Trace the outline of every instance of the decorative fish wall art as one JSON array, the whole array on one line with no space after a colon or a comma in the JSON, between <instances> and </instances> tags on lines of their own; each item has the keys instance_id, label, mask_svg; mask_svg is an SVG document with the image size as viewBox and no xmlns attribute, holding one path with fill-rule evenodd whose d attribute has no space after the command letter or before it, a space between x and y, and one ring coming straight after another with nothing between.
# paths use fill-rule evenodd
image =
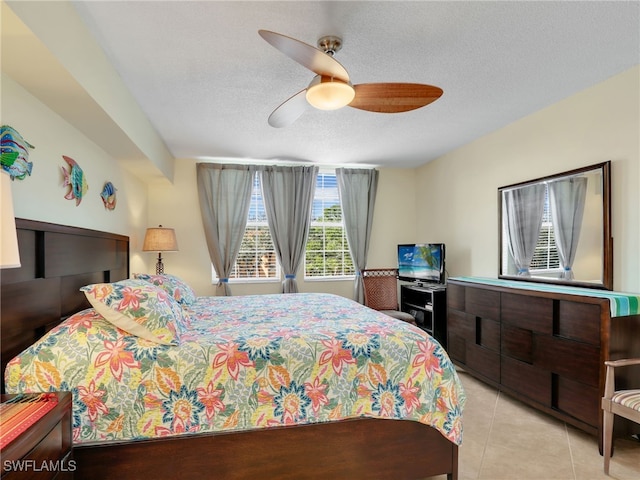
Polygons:
<instances>
[{"instance_id":1,"label":"decorative fish wall art","mask_svg":"<svg viewBox=\"0 0 640 480\"><path fill-rule=\"evenodd\" d=\"M12 127L8 125L3 125L0 127L1 151L0 162L2 167L10 176L12 180L18 179L23 180L27 175L31 175L33 163L28 161L29 155L29 149L36 148L28 142Z\"/></svg>"},{"instance_id":2,"label":"decorative fish wall art","mask_svg":"<svg viewBox=\"0 0 640 480\"><path fill-rule=\"evenodd\" d=\"M64 178L64 187L68 186L69 190L64 198L70 200L75 199L77 207L79 205L84 195L88 189L88 185L83 171L74 159L63 155L63 158L69 166L67 171L63 166L61 168Z\"/></svg>"},{"instance_id":3,"label":"decorative fish wall art","mask_svg":"<svg viewBox=\"0 0 640 480\"><path fill-rule=\"evenodd\" d=\"M108 210L114 210L116 206L116 193L117 189L115 187L112 182L108 181L104 185L102 192L100 194L105 207Z\"/></svg>"}]
</instances>

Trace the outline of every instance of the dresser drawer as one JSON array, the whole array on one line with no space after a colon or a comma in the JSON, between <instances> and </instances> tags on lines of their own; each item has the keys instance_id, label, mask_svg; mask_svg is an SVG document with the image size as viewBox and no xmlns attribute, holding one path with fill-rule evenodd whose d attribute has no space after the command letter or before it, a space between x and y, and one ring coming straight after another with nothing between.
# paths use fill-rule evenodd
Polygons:
<instances>
[{"instance_id":1,"label":"dresser drawer","mask_svg":"<svg viewBox=\"0 0 640 480\"><path fill-rule=\"evenodd\" d=\"M484 376L494 382L500 382L500 356L499 352L493 351L475 344L467 344L466 353L466 363L476 372Z\"/></svg>"},{"instance_id":2,"label":"dresser drawer","mask_svg":"<svg viewBox=\"0 0 640 480\"><path fill-rule=\"evenodd\" d=\"M447 285L447 305L449 310L465 311L465 287L457 285Z\"/></svg>"},{"instance_id":3,"label":"dresser drawer","mask_svg":"<svg viewBox=\"0 0 640 480\"><path fill-rule=\"evenodd\" d=\"M568 414L590 425L598 425L600 413L600 402L601 396L597 387L585 384L560 376L557 379L557 401L555 407L559 410Z\"/></svg>"},{"instance_id":4,"label":"dresser drawer","mask_svg":"<svg viewBox=\"0 0 640 480\"><path fill-rule=\"evenodd\" d=\"M514 327L508 324L501 324L501 354L505 357L510 357L533 365L533 332L530 330Z\"/></svg>"},{"instance_id":5,"label":"dresser drawer","mask_svg":"<svg viewBox=\"0 0 640 480\"><path fill-rule=\"evenodd\" d=\"M599 384L600 362L600 349L583 343L556 337L544 336L536 336L534 347L534 365L539 368L544 369L562 376L597 388Z\"/></svg>"},{"instance_id":6,"label":"dresser drawer","mask_svg":"<svg viewBox=\"0 0 640 480\"><path fill-rule=\"evenodd\" d=\"M448 309L447 316L447 351L452 360L466 365L466 346L467 342L473 343L474 333L473 325L467 320L467 316L464 312L456 310Z\"/></svg>"},{"instance_id":7,"label":"dresser drawer","mask_svg":"<svg viewBox=\"0 0 640 480\"><path fill-rule=\"evenodd\" d=\"M500 293L494 291L478 289L479 288L465 288L465 311L469 314L484 318L489 318L498 321L500 320Z\"/></svg>"},{"instance_id":8,"label":"dresser drawer","mask_svg":"<svg viewBox=\"0 0 640 480\"><path fill-rule=\"evenodd\" d=\"M539 369L529 364L503 356L501 367L501 384L514 391L522 394L544 405L550 405L552 398L552 377L550 372Z\"/></svg>"},{"instance_id":9,"label":"dresser drawer","mask_svg":"<svg viewBox=\"0 0 640 480\"><path fill-rule=\"evenodd\" d=\"M549 334L553 333L553 299L535 297L516 294L502 293L501 304L501 321L526 330L530 330L537 333Z\"/></svg>"},{"instance_id":10,"label":"dresser drawer","mask_svg":"<svg viewBox=\"0 0 640 480\"><path fill-rule=\"evenodd\" d=\"M448 310L447 321L447 329L450 337L452 335L460 337L471 342L475 341L475 318L467 315L466 313L456 310Z\"/></svg>"},{"instance_id":11,"label":"dresser drawer","mask_svg":"<svg viewBox=\"0 0 640 480\"><path fill-rule=\"evenodd\" d=\"M559 301L559 318L557 335L598 346L600 345L600 327L601 323L600 319L601 309L600 305L565 301Z\"/></svg>"},{"instance_id":12,"label":"dresser drawer","mask_svg":"<svg viewBox=\"0 0 640 480\"><path fill-rule=\"evenodd\" d=\"M463 337L458 336L454 333L449 332L447 341L448 347L448 353L452 361L465 365L467 364L466 357L466 341Z\"/></svg>"}]
</instances>

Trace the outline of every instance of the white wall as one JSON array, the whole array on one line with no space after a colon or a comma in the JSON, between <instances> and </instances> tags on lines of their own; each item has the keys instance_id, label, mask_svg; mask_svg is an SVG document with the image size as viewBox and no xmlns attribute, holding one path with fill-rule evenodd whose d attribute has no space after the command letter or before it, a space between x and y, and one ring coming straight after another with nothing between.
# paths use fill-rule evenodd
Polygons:
<instances>
[{"instance_id":1,"label":"white wall","mask_svg":"<svg viewBox=\"0 0 640 480\"><path fill-rule=\"evenodd\" d=\"M116 233L131 236L131 268L143 268L140 255L134 253L140 248L147 223L147 193L145 184L122 168L117 162L94 143L34 97L21 86L3 73L1 79L2 103L1 107L2 123L14 127L36 149L30 150L29 161L33 162L32 174L24 179L12 181L12 193L16 218L36 220ZM89 187L79 206L75 201L64 199L69 187L63 187L63 177L61 167L69 168L61 155L70 157L77 161L85 173ZM106 181L111 181L117 189L117 205L114 211L105 210L100 194Z\"/></svg>"},{"instance_id":2,"label":"white wall","mask_svg":"<svg viewBox=\"0 0 640 480\"><path fill-rule=\"evenodd\" d=\"M614 242L614 290L640 292L640 67L636 67L606 81L533 114L458 149L418 169L418 188L429 199L419 211L418 238L440 239L447 244L447 269L451 276L466 275L497 277L498 271L498 214L497 191L499 187L611 160L612 164L612 223Z\"/></svg>"},{"instance_id":3,"label":"white wall","mask_svg":"<svg viewBox=\"0 0 640 480\"><path fill-rule=\"evenodd\" d=\"M160 225L175 228L180 251L164 254L165 272L175 274L183 278L201 295L215 295L215 289L211 282L211 267L200 214L196 181L196 159L181 159L176 162L173 185L149 186L149 225ZM414 199L415 177L413 169L385 169L380 170L368 267L396 266L396 243L414 242L416 212ZM297 277L300 292L324 292L338 294L349 298L353 298L353 281L304 281L302 270ZM281 282L230 284L234 295L247 294L281 293ZM155 256L148 252L148 269L154 268Z\"/></svg>"}]
</instances>

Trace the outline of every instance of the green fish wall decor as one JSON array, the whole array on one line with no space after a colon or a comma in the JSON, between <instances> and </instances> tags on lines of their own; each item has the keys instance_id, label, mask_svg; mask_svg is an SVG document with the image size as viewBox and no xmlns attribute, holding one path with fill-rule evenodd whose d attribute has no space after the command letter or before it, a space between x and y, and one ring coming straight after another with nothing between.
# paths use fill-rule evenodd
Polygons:
<instances>
[{"instance_id":1,"label":"green fish wall decor","mask_svg":"<svg viewBox=\"0 0 640 480\"><path fill-rule=\"evenodd\" d=\"M33 163L28 161L29 155L29 149L36 148L28 142L12 127L8 125L2 125L0 128L1 149L0 162L2 169L7 172L12 180L18 179L23 180L26 176L31 174Z\"/></svg>"},{"instance_id":2,"label":"green fish wall decor","mask_svg":"<svg viewBox=\"0 0 640 480\"><path fill-rule=\"evenodd\" d=\"M68 186L69 190L64 198L70 200L75 199L77 207L80 203L83 196L88 190L88 185L83 171L74 159L63 155L63 158L69 166L67 171L63 166L61 168L64 178L64 187Z\"/></svg>"}]
</instances>

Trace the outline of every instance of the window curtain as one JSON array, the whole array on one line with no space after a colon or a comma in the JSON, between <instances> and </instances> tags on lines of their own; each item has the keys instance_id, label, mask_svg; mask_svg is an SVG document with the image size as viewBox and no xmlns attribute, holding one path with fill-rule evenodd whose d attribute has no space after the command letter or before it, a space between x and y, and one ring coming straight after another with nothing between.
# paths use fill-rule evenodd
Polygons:
<instances>
[{"instance_id":1,"label":"window curtain","mask_svg":"<svg viewBox=\"0 0 640 480\"><path fill-rule=\"evenodd\" d=\"M560 275L560 279L572 280L574 276L572 269L580 236L586 197L587 177L574 177L548 183L550 209L555 239L562 271Z\"/></svg>"},{"instance_id":2,"label":"window curtain","mask_svg":"<svg viewBox=\"0 0 640 480\"><path fill-rule=\"evenodd\" d=\"M216 289L216 295L230 296L231 292L228 282L229 277L239 251L244 233L250 204L252 188L257 166L202 163L198 163L197 168L197 182L200 207L206 239L210 257L219 279Z\"/></svg>"},{"instance_id":3,"label":"window curtain","mask_svg":"<svg viewBox=\"0 0 640 480\"><path fill-rule=\"evenodd\" d=\"M508 247L517 269L517 275L526 277L530 276L529 268L538 241L544 209L545 184L537 184L504 191L503 215L506 220L508 243Z\"/></svg>"},{"instance_id":4,"label":"window curtain","mask_svg":"<svg viewBox=\"0 0 640 480\"><path fill-rule=\"evenodd\" d=\"M319 170L317 166L298 166L294 167L278 166L263 167L260 172L261 178L262 191L268 223L277 258L284 272L285 276L282 286L283 293L298 293L296 273L305 256L305 248L311 220L311 212L317 175Z\"/></svg>"},{"instance_id":5,"label":"window curtain","mask_svg":"<svg viewBox=\"0 0 640 480\"><path fill-rule=\"evenodd\" d=\"M349 249L356 271L356 276L354 284L354 300L362 304L364 303L364 292L361 271L366 267L378 181L379 172L374 169L354 169L338 168L336 172L338 187Z\"/></svg>"}]
</instances>

